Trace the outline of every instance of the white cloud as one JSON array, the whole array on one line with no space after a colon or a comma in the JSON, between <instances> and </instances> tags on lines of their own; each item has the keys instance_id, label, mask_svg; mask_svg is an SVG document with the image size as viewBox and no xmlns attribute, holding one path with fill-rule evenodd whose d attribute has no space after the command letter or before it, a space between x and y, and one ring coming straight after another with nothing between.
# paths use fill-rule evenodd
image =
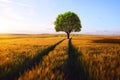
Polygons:
<instances>
[{"instance_id":1,"label":"white cloud","mask_svg":"<svg viewBox=\"0 0 120 80\"><path fill-rule=\"evenodd\" d=\"M53 22L53 21L51 22L48 18L47 20L45 16L45 19L44 16L39 17L39 14L38 14L36 6L33 4L31 3L34 1L30 0L32 1L30 3L29 0L18 0L20 1L16 0L0 0L0 32L12 33L17 32L21 33L24 32L33 32L34 34L34 32L38 33L36 32L40 33L48 31L47 32L47 33L50 32L54 31ZM45 0L44 2L46 2L45 4L49 1ZM36 13L35 11L36 9Z\"/></svg>"},{"instance_id":2,"label":"white cloud","mask_svg":"<svg viewBox=\"0 0 120 80\"><path fill-rule=\"evenodd\" d=\"M8 0L0 0L0 2L5 3L10 3L12 1Z\"/></svg>"},{"instance_id":3,"label":"white cloud","mask_svg":"<svg viewBox=\"0 0 120 80\"><path fill-rule=\"evenodd\" d=\"M28 7L32 8L32 6L28 4L17 2L12 3L20 6L26 7L30 8Z\"/></svg>"},{"instance_id":4,"label":"white cloud","mask_svg":"<svg viewBox=\"0 0 120 80\"><path fill-rule=\"evenodd\" d=\"M18 2L7 0L0 0L0 32L10 32L21 29L26 30L28 29L29 25L27 21L26 20L25 16L24 16L21 14L15 11L14 6L13 8L13 4L17 6L28 7L26 8L31 8L33 7L28 4ZM33 12L32 9L29 9L29 12L31 13L25 13L30 15L34 13Z\"/></svg>"},{"instance_id":5,"label":"white cloud","mask_svg":"<svg viewBox=\"0 0 120 80\"><path fill-rule=\"evenodd\" d=\"M0 16L2 16L2 19L8 21L6 20L10 21L21 20L23 20L23 17L18 14L15 13L15 11L13 11L12 6L11 8L10 4L4 4L4 2L0 8L1 11Z\"/></svg>"}]
</instances>

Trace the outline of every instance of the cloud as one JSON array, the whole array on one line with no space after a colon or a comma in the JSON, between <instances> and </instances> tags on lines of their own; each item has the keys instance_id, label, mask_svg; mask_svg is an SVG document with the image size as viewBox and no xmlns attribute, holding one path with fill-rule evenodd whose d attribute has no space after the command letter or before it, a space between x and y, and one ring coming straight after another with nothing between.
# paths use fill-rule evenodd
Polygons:
<instances>
[{"instance_id":1,"label":"cloud","mask_svg":"<svg viewBox=\"0 0 120 80\"><path fill-rule=\"evenodd\" d=\"M55 29L50 30L50 29L52 26L53 28L53 22L50 22L50 20L43 16L42 17L40 12L39 14L38 8L40 7L35 7L37 6L33 4L35 3L31 3L34 1L30 0L0 0L0 32L4 32L11 33L16 32L20 33L24 32L28 33L26 32L44 32L48 31L49 32L53 32L51 31ZM44 8L41 7L39 8L44 10ZM46 2L45 5L47 2L47 0L43 2ZM50 28L48 28L46 27L50 27ZM43 3L41 4L44 5Z\"/></svg>"},{"instance_id":2,"label":"cloud","mask_svg":"<svg viewBox=\"0 0 120 80\"><path fill-rule=\"evenodd\" d=\"M23 17L16 13L13 9L10 4L12 3L8 3L10 1L6 0L0 0L6 2L6 3L1 3L2 6L0 6L0 12L1 10L0 16L2 16L2 18L9 20L23 20Z\"/></svg>"},{"instance_id":3,"label":"cloud","mask_svg":"<svg viewBox=\"0 0 120 80\"><path fill-rule=\"evenodd\" d=\"M28 4L17 2L12 3L14 4L25 7L32 8L32 6Z\"/></svg>"},{"instance_id":4,"label":"cloud","mask_svg":"<svg viewBox=\"0 0 120 80\"><path fill-rule=\"evenodd\" d=\"M12 1L8 0L0 0L0 2L5 3L10 3Z\"/></svg>"},{"instance_id":5,"label":"cloud","mask_svg":"<svg viewBox=\"0 0 120 80\"><path fill-rule=\"evenodd\" d=\"M31 13L26 13L27 16L27 14L32 15L33 13L33 11L31 10L33 10L31 5L20 2L16 2L11 0L0 0L0 32L8 32L12 31L10 32L24 28L23 29L23 30L27 30L29 25L25 16L15 10L16 5L17 6L20 6L20 8L23 7L27 8L28 12L29 12ZM22 12L21 10L20 12Z\"/></svg>"},{"instance_id":6,"label":"cloud","mask_svg":"<svg viewBox=\"0 0 120 80\"><path fill-rule=\"evenodd\" d=\"M0 0L1 3L4 4L15 4L20 6L29 7L33 7L31 5L24 3L20 2L20 1L8 0Z\"/></svg>"}]
</instances>

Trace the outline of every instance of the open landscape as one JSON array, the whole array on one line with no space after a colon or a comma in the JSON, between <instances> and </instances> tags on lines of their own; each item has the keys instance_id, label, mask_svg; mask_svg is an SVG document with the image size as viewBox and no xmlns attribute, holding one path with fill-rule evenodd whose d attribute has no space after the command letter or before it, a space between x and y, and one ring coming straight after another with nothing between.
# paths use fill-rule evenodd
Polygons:
<instances>
[{"instance_id":1,"label":"open landscape","mask_svg":"<svg viewBox=\"0 0 120 80\"><path fill-rule=\"evenodd\" d=\"M120 8L120 0L62 0L0 0L0 80L120 80Z\"/></svg>"},{"instance_id":2,"label":"open landscape","mask_svg":"<svg viewBox=\"0 0 120 80\"><path fill-rule=\"evenodd\" d=\"M117 79L115 80L120 80L120 36L102 36L77 34L73 34L71 35L72 39L66 39L66 35L62 34L51 34L31 35L19 35L15 34L13 35L0 35L0 80L112 80Z\"/></svg>"}]
</instances>

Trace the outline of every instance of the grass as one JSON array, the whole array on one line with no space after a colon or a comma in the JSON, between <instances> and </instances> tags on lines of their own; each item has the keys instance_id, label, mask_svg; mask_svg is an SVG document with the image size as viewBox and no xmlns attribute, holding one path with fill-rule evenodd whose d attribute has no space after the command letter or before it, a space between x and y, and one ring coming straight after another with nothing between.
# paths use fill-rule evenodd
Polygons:
<instances>
[{"instance_id":1,"label":"grass","mask_svg":"<svg viewBox=\"0 0 120 80\"><path fill-rule=\"evenodd\" d=\"M31 70L27 71L22 75L20 76L18 80L27 80L25 79L32 80L62 80L64 76L63 71L62 73L63 69L63 65L67 58L67 56L66 52L67 46L66 47L68 40L66 40L64 41L55 47L54 50L50 51L48 54L49 55L44 56L42 62L40 62L38 66L37 66Z\"/></svg>"},{"instance_id":2,"label":"grass","mask_svg":"<svg viewBox=\"0 0 120 80\"><path fill-rule=\"evenodd\" d=\"M64 71L65 75L65 80L93 80L91 76L89 75L84 66L82 63L81 59L82 57L82 53L78 53L77 49L75 48L71 41L71 40L70 38L68 45L68 58L66 62Z\"/></svg>"},{"instance_id":3,"label":"grass","mask_svg":"<svg viewBox=\"0 0 120 80\"><path fill-rule=\"evenodd\" d=\"M71 35L73 39L67 40L69 39L63 40L64 39L66 35L62 34L62 35L58 34L54 34L28 35L19 35L15 34L15 35L11 34L13 35L6 34L8 35L0 35L0 80L51 80L120 80L120 36L107 36L87 35L81 35L75 34Z\"/></svg>"},{"instance_id":4,"label":"grass","mask_svg":"<svg viewBox=\"0 0 120 80\"><path fill-rule=\"evenodd\" d=\"M91 36L87 36L85 37L81 37L80 39L78 38L73 39L73 43L76 47L79 53L83 52L82 53L83 57L82 56L82 61L84 64L86 68L89 73L89 74L93 76L95 80L119 80L120 78L120 57L119 59L120 55L120 49L119 45L120 47L119 41L120 37L108 36L95 36L89 37Z\"/></svg>"},{"instance_id":5,"label":"grass","mask_svg":"<svg viewBox=\"0 0 120 80\"><path fill-rule=\"evenodd\" d=\"M31 67L32 65L36 64L36 60L38 60L41 58L38 58L44 54L41 55L40 53L44 53L49 52L46 50L49 50L53 48L54 48L54 46L58 44L59 43L55 44L55 43L62 39L63 38L56 38L58 39L54 38L55 39L49 38L43 39L39 38L24 38L20 36L21 37L17 36L20 38L9 39L6 37L8 39L3 40L2 38L0 41L1 46L0 49L0 79L2 79L6 80L15 78L26 69ZM8 36L11 37L15 37L13 36ZM54 43L55 45L53 45ZM43 41L44 40L44 43Z\"/></svg>"}]
</instances>

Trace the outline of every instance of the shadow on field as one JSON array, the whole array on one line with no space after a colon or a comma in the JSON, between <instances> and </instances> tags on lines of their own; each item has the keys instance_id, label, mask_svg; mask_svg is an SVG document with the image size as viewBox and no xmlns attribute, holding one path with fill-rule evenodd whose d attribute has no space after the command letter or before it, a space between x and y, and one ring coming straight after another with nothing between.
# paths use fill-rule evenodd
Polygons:
<instances>
[{"instance_id":1,"label":"shadow on field","mask_svg":"<svg viewBox=\"0 0 120 80\"><path fill-rule=\"evenodd\" d=\"M92 42L97 43L105 43L116 44L120 44L120 39L103 39L99 40L95 40Z\"/></svg>"},{"instance_id":2,"label":"shadow on field","mask_svg":"<svg viewBox=\"0 0 120 80\"><path fill-rule=\"evenodd\" d=\"M40 52L38 52L38 54L33 58L32 59L28 58L24 58L24 62L21 64L17 66L15 67L17 68L11 69L13 70L7 73L5 74L7 75L0 76L0 80L17 80L19 76L25 72L27 70L29 70L33 68L39 64L42 60L42 59L46 54L47 56L49 52L53 50L56 46L65 40L64 38L63 40L62 40L55 44ZM24 56L23 55L23 57L24 57ZM13 64L13 66L14 66L14 65Z\"/></svg>"},{"instance_id":3,"label":"shadow on field","mask_svg":"<svg viewBox=\"0 0 120 80\"><path fill-rule=\"evenodd\" d=\"M72 45L71 40L70 38L68 45L69 46L68 49L68 59L65 65L64 72L65 76L65 80L95 80L93 79L89 76L89 75L87 71L82 63L81 59L80 59L82 56L82 54L78 53L78 52L74 46Z\"/></svg>"}]
</instances>

